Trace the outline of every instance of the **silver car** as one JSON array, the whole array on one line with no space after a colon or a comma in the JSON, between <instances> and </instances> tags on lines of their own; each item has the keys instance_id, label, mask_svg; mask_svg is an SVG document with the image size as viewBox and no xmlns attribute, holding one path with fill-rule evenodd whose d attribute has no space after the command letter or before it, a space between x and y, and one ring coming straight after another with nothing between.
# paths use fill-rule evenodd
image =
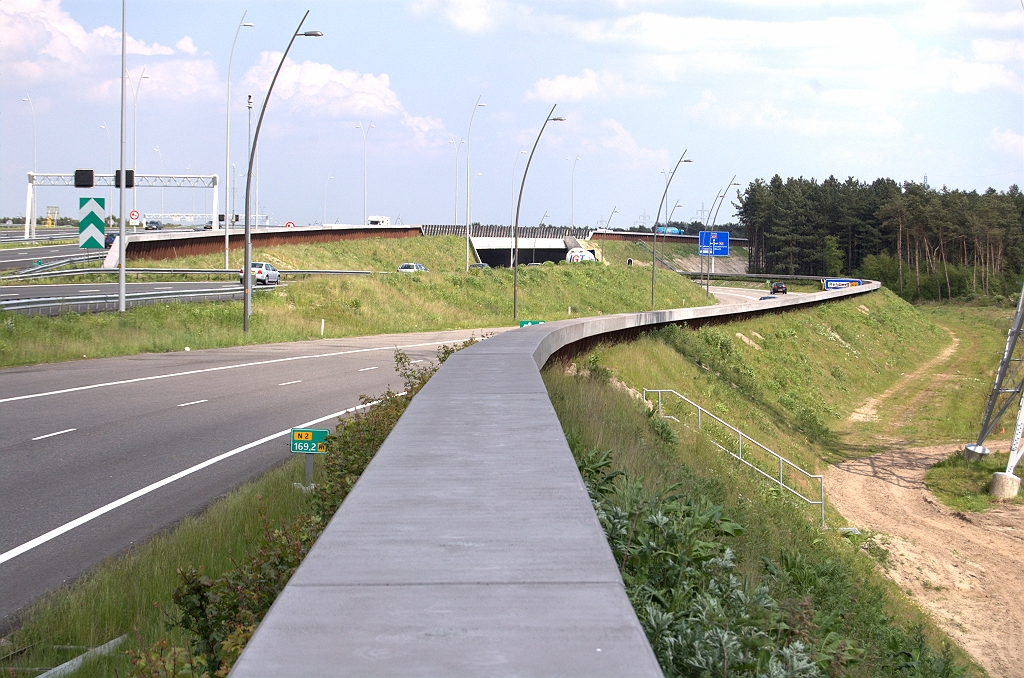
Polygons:
<instances>
[{"instance_id":1,"label":"silver car","mask_svg":"<svg viewBox=\"0 0 1024 678\"><path fill-rule=\"evenodd\" d=\"M280 272L269 263L261 262L251 262L251 272L257 284L277 284L280 280ZM240 268L240 283L244 283L244 276Z\"/></svg>"},{"instance_id":2,"label":"silver car","mask_svg":"<svg viewBox=\"0 0 1024 678\"><path fill-rule=\"evenodd\" d=\"M398 272L409 273L428 272L428 270L423 264L417 263L403 263L397 268Z\"/></svg>"}]
</instances>

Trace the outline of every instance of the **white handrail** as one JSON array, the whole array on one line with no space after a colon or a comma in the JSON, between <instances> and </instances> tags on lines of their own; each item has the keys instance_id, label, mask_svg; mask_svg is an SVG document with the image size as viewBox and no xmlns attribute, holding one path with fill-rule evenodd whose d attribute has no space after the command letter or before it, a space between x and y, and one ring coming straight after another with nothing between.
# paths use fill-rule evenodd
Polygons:
<instances>
[{"instance_id":1,"label":"white handrail","mask_svg":"<svg viewBox=\"0 0 1024 678\"><path fill-rule=\"evenodd\" d=\"M645 389L643 391L643 397L646 402L648 393L657 393L658 416L669 418L663 413L662 394L670 393L697 409L698 430L703 428L703 415L709 417L727 429L735 433L737 437L738 454L709 437L711 443L798 497L808 504L820 506L821 524L825 528L825 509L823 475L812 474L750 437L683 395L672 389ZM743 458L743 443L744 439L776 458L779 464L779 473L777 479ZM820 500L815 501L805 496L785 482L784 467L795 469L811 480L818 480Z\"/></svg>"}]
</instances>

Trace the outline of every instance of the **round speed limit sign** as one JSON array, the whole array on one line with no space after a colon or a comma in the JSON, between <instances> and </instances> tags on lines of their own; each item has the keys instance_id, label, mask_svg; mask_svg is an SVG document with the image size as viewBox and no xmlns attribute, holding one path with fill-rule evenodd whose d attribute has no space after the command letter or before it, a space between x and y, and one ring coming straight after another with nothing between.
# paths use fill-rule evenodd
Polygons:
<instances>
[{"instance_id":1,"label":"round speed limit sign","mask_svg":"<svg viewBox=\"0 0 1024 678\"><path fill-rule=\"evenodd\" d=\"M132 222L138 222L140 218L140 213L136 210L132 210L129 215L131 223Z\"/></svg>"},{"instance_id":2,"label":"round speed limit sign","mask_svg":"<svg viewBox=\"0 0 1024 678\"><path fill-rule=\"evenodd\" d=\"M285 224L286 228L294 228L295 226L294 222L290 221L289 221Z\"/></svg>"}]
</instances>

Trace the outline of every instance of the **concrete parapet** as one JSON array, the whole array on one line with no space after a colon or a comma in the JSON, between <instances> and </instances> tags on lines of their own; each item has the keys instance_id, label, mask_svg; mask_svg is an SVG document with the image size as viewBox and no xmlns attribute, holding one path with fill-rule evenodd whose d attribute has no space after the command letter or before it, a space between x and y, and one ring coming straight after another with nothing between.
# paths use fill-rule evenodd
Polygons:
<instances>
[{"instance_id":1,"label":"concrete parapet","mask_svg":"<svg viewBox=\"0 0 1024 678\"><path fill-rule=\"evenodd\" d=\"M990 486L990 495L999 500L1014 499L1020 491L1021 483L1021 478L1009 473L1001 472L997 472L993 474Z\"/></svg>"}]
</instances>

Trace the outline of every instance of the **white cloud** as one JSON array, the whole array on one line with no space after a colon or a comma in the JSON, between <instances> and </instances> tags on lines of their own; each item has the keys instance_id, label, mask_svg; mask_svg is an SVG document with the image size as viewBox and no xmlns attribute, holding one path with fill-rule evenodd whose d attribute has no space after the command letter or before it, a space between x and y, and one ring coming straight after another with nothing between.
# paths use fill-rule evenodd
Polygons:
<instances>
[{"instance_id":1,"label":"white cloud","mask_svg":"<svg viewBox=\"0 0 1024 678\"><path fill-rule=\"evenodd\" d=\"M670 158L666 149L653 150L641 147L636 141L631 133L620 123L612 118L602 122L602 127L609 130L611 134L600 139L599 143L603 147L619 151L629 156L634 166L653 162L657 163L666 164Z\"/></svg>"},{"instance_id":2,"label":"white cloud","mask_svg":"<svg viewBox=\"0 0 1024 678\"><path fill-rule=\"evenodd\" d=\"M502 0L421 0L412 5L413 12L422 13L440 13L454 26L460 30L471 33L480 33L492 30L501 18L508 10L508 4Z\"/></svg>"},{"instance_id":3,"label":"white cloud","mask_svg":"<svg viewBox=\"0 0 1024 678\"><path fill-rule=\"evenodd\" d=\"M624 93L627 88L620 75L604 71L598 73L589 69L584 69L581 76L558 75L552 78L546 78L538 80L532 89L524 94L527 100L539 100L547 102L576 101L594 98L606 98Z\"/></svg>"},{"instance_id":4,"label":"white cloud","mask_svg":"<svg viewBox=\"0 0 1024 678\"><path fill-rule=\"evenodd\" d=\"M334 117L398 117L414 134L417 140L438 142L443 139L444 125L438 118L412 116L406 111L390 86L388 74L375 75L346 69L338 70L329 64L307 61L300 64L290 59L286 59L274 88L273 99L287 103L291 111ZM258 64L250 68L242 78L243 89L265 92L281 59L281 52L263 52Z\"/></svg>"},{"instance_id":5,"label":"white cloud","mask_svg":"<svg viewBox=\"0 0 1024 678\"><path fill-rule=\"evenodd\" d=\"M198 50L189 36L185 36L178 41L175 46L177 50L190 54L196 54Z\"/></svg>"},{"instance_id":6,"label":"white cloud","mask_svg":"<svg viewBox=\"0 0 1024 678\"><path fill-rule=\"evenodd\" d=\"M991 137L994 147L1011 155L1021 157L1024 152L1024 135L1018 134L1009 129L1001 130L997 128L991 131Z\"/></svg>"}]
</instances>

